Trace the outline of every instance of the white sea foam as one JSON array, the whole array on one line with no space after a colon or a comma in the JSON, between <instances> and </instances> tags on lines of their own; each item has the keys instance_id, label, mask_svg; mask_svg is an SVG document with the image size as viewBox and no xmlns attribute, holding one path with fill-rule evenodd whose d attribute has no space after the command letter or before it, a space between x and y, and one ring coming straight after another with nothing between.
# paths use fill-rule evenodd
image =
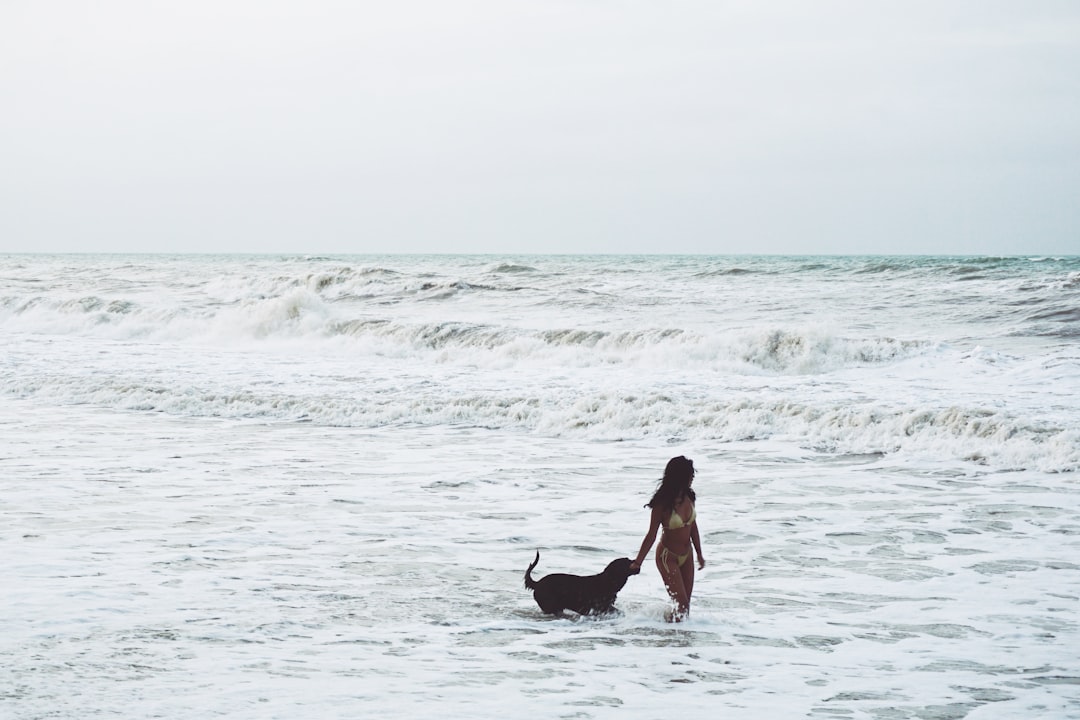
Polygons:
<instances>
[{"instance_id":1,"label":"white sea foam","mask_svg":"<svg viewBox=\"0 0 1080 720\"><path fill-rule=\"evenodd\" d=\"M9 591L0 661L6 708L18 717L201 716L211 715L357 717L393 711L421 717L502 717L535 706L557 715L653 717L676 702L683 711L799 716L827 710L862 719L892 713L943 718L982 711L1065 719L1079 700L1074 648L1080 632L1068 609L1080 594L1075 538L1080 531L1080 494L1059 475L972 472L956 462L900 467L879 456L830 460L770 454L768 444L690 445L583 443L485 431L319 429L299 424L257 424L118 413L10 399L0 407L5 439L4 574L17 581ZM693 452L698 464L698 509L708 566L698 574L692 618L678 627L664 624L663 588L650 566L619 594L620 615L597 620L545 618L520 584L525 567L540 548L541 572L593 572L613 557L634 552L646 527L643 503L666 455Z\"/></svg>"},{"instance_id":2,"label":"white sea foam","mask_svg":"<svg viewBox=\"0 0 1080 720\"><path fill-rule=\"evenodd\" d=\"M1035 468L1046 471L1080 470L1080 444L1070 405L1053 406L1058 398L1077 387L1078 364L1064 362L1053 367L1054 384L1046 385L995 353L951 359L955 364L969 363L976 373L970 380L952 371L940 377L894 365L884 376L880 367L860 365L810 383L801 375L717 374L711 381L693 383L695 376L714 375L707 363L671 370L659 359L634 361L630 369L612 363L575 366L568 362L550 365L537 355L484 362L474 356L434 352L400 353L378 347L369 355L335 351L314 364L309 349L268 352L201 349L195 357L187 346L122 342L95 343L89 355L85 339L58 337L45 342L14 337L9 345L13 368L0 377L0 392L62 404L86 404L126 410L166 412L185 416L310 422L321 425L375 428L400 425L481 427L559 437L604 440L671 438L687 441L726 441L775 438L823 451L842 453L899 453L906 456L961 458L1003 469ZM897 383L897 377L923 386L917 394ZM1010 393L1021 381L1027 384L1020 395ZM979 383L998 385L997 395ZM925 356L908 362L922 366Z\"/></svg>"}]
</instances>

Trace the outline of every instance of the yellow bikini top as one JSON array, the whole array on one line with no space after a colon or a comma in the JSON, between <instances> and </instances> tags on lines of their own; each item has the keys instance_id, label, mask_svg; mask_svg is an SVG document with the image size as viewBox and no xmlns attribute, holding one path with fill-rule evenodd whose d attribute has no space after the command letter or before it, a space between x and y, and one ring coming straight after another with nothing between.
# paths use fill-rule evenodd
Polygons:
<instances>
[{"instance_id":1,"label":"yellow bikini top","mask_svg":"<svg viewBox=\"0 0 1080 720\"><path fill-rule=\"evenodd\" d=\"M687 527L695 522L696 518L696 509L692 504L690 516L687 521L684 522L681 516L673 509L670 517L666 526L667 529L672 530Z\"/></svg>"}]
</instances>

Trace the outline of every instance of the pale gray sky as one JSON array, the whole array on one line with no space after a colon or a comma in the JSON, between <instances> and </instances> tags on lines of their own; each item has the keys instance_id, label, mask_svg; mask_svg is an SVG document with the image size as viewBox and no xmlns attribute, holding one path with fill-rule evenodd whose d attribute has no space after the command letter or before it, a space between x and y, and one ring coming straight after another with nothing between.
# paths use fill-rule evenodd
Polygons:
<instances>
[{"instance_id":1,"label":"pale gray sky","mask_svg":"<svg viewBox=\"0 0 1080 720\"><path fill-rule=\"evenodd\" d=\"M0 251L299 252L1080 253L1080 2L1032 0L779 0L646 2L639 0L99 0L2 0L0 18Z\"/></svg>"}]
</instances>

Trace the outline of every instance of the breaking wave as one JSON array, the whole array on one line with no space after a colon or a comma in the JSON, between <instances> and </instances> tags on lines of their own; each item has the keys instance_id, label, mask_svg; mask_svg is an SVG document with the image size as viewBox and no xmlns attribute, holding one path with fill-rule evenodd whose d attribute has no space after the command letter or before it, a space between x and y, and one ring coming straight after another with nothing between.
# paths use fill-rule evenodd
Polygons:
<instances>
[{"instance_id":1,"label":"breaking wave","mask_svg":"<svg viewBox=\"0 0 1080 720\"><path fill-rule=\"evenodd\" d=\"M776 439L795 443L815 452L846 454L894 454L913 457L953 458L1004 470L1033 469L1049 472L1080 472L1080 430L981 407L888 407L880 404L842 405L756 398L752 393L724 401L671 392L622 393L606 391L587 393L572 389L554 389L548 394L466 390L424 384L424 388L396 383L365 385L362 390L291 393L239 384L231 389L132 381L130 377L100 378L58 376L26 382L10 377L0 380L4 394L135 411L160 412L177 415L373 428L400 426L467 426L602 441L654 438L701 443Z\"/></svg>"},{"instance_id":2,"label":"breaking wave","mask_svg":"<svg viewBox=\"0 0 1080 720\"><path fill-rule=\"evenodd\" d=\"M375 316L343 319L344 312L310 288L300 286L267 297L227 303L203 309L144 307L134 301L88 296L49 301L39 297L17 302L7 297L0 306L8 315L6 326L58 333L97 335L113 339L141 339L200 344L277 340L305 346L312 352L341 350L340 343L353 352L371 352L398 357L419 353L455 351L459 360L482 364L506 365L520 360L549 363L558 362L576 367L599 365L662 366L666 363L694 364L710 370L737 373L816 374L853 366L884 365L918 355L933 347L930 342L889 338L851 338L824 329L763 327L719 331L714 334L676 327L658 327L628 330L576 327L537 329L460 321L410 322ZM456 285L421 285L415 292L440 293L455 291ZM316 285L332 282L327 276L310 280Z\"/></svg>"}]
</instances>

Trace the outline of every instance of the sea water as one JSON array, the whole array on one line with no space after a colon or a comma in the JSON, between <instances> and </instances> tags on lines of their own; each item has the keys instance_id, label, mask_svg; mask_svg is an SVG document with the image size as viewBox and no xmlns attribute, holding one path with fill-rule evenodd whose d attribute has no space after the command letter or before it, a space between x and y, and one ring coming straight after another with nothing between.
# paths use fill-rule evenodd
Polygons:
<instances>
[{"instance_id":1,"label":"sea water","mask_svg":"<svg viewBox=\"0 0 1080 720\"><path fill-rule=\"evenodd\" d=\"M948 718L1080 718L1080 257L294 256L0 255L0 575L5 581L0 627L0 718L667 717ZM648 527L646 503L668 458L693 457L706 567L698 572L690 618L667 624L667 597L651 559L618 596L616 615L545 617L522 586L523 572L539 550L537 574L598 572L613 558L635 554Z\"/></svg>"}]
</instances>

